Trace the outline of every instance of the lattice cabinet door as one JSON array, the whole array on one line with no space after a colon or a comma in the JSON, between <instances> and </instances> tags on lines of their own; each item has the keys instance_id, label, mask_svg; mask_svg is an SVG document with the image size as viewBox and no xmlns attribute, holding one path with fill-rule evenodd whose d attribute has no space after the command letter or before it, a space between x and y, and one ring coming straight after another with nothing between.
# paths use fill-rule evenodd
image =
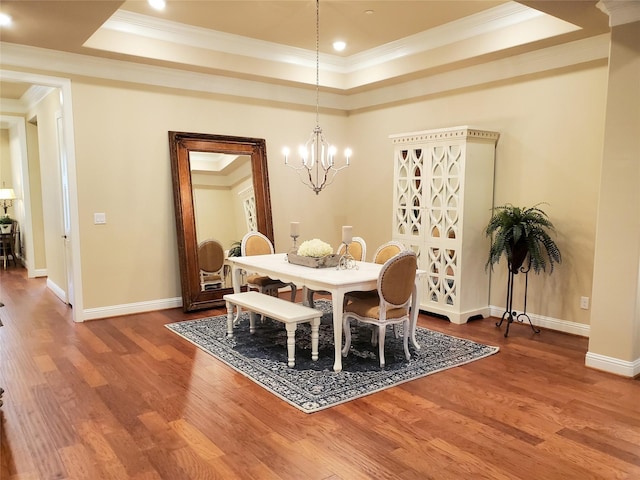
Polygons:
<instances>
[{"instance_id":1,"label":"lattice cabinet door","mask_svg":"<svg viewBox=\"0 0 640 480\"><path fill-rule=\"evenodd\" d=\"M465 127L449 128L390 136L395 144L394 153L395 157L393 239L400 241L417 253L419 268L427 272L421 279L420 306L422 310L447 316L453 323L464 323L473 315L489 315L489 275L483 270L490 242L484 236L484 229L491 215L495 150L499 134Z\"/></svg>"}]
</instances>

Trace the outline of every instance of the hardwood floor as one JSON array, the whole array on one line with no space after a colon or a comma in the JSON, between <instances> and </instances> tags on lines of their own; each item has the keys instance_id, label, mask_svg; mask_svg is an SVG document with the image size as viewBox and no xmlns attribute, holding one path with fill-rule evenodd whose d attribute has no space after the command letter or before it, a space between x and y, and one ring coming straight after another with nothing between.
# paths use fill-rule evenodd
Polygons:
<instances>
[{"instance_id":1,"label":"hardwood floor","mask_svg":"<svg viewBox=\"0 0 640 480\"><path fill-rule=\"evenodd\" d=\"M223 309L186 315L176 309L73 324L69 309L46 288L44 279L27 279L23 269L0 270L0 319L0 386L5 388L0 453L0 479L15 479L333 479L640 479L640 382L585 368L586 339L544 330L536 336L527 325L513 325L507 340L495 326L495 319L478 320L459 326L421 314L420 325L484 343L499 345L502 351L491 357L433 375L310 415L300 412L163 327L165 323L223 313Z\"/></svg>"}]
</instances>

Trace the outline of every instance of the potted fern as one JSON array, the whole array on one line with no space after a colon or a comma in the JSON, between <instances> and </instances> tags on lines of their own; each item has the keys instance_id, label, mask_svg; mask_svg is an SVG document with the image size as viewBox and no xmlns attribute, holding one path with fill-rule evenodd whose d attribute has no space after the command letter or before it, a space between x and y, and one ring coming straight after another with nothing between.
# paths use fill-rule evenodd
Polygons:
<instances>
[{"instance_id":1,"label":"potted fern","mask_svg":"<svg viewBox=\"0 0 640 480\"><path fill-rule=\"evenodd\" d=\"M228 251L228 256L231 257L240 257L241 255L241 242L239 241L233 241L231 245L229 250Z\"/></svg>"},{"instance_id":2,"label":"potted fern","mask_svg":"<svg viewBox=\"0 0 640 480\"><path fill-rule=\"evenodd\" d=\"M529 259L529 266L536 274L545 271L548 265L553 273L554 265L561 263L561 254L556 244L548 232L554 232L555 228L545 212L539 208L540 203L530 207L517 207L509 204L493 208L493 214L485 230L486 236L493 236L486 267L492 269L494 264L498 263L502 256L506 257L511 272L517 273L527 258Z\"/></svg>"}]
</instances>

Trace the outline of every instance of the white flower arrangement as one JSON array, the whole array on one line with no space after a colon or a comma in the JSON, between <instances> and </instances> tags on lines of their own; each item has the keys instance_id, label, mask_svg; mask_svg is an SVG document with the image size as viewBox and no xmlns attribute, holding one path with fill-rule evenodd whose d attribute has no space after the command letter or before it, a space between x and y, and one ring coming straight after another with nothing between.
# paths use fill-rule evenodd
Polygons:
<instances>
[{"instance_id":1,"label":"white flower arrangement","mask_svg":"<svg viewBox=\"0 0 640 480\"><path fill-rule=\"evenodd\" d=\"M305 241L299 246L297 254L301 256L310 257L320 258L333 253L333 248L328 244L318 239L314 239Z\"/></svg>"}]
</instances>

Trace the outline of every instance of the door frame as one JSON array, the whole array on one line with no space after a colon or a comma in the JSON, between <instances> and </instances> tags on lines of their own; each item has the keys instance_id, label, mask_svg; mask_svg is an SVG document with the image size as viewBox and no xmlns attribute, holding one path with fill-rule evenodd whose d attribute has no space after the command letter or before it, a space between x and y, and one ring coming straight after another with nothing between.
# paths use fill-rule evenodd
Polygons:
<instances>
[{"instance_id":1,"label":"door frame","mask_svg":"<svg viewBox=\"0 0 640 480\"><path fill-rule=\"evenodd\" d=\"M82 286L78 200L74 128L72 102L71 80L67 78L57 77L0 69L0 78L10 81L46 86L60 89L61 95L60 109L62 114L64 146L67 162L67 180L69 195L69 209L70 241L71 262L67 262L73 271L67 271L67 283L72 282L73 300L72 316L75 323L84 321ZM22 171L23 182L27 183L29 179L28 172ZM31 217L27 220L31 223Z\"/></svg>"}]
</instances>

